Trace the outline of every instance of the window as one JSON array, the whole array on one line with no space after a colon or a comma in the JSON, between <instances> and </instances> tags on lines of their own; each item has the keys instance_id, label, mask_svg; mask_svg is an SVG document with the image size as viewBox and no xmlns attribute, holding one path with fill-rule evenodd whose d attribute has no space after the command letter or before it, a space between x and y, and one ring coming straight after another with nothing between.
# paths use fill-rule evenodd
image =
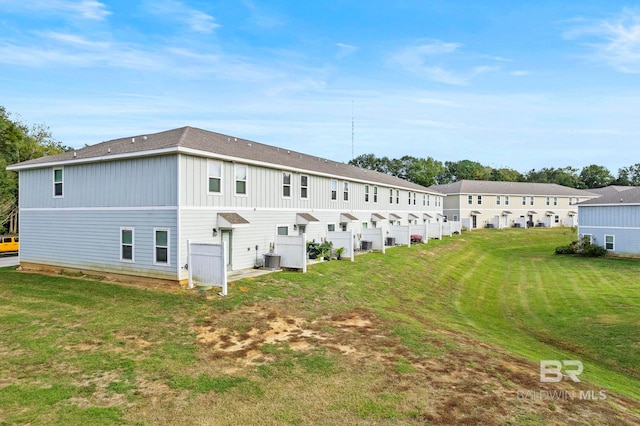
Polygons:
<instances>
[{"instance_id":1,"label":"window","mask_svg":"<svg viewBox=\"0 0 640 426\"><path fill-rule=\"evenodd\" d=\"M330 232L334 232L335 230L335 224L333 223L329 223L327 226L327 230Z\"/></svg>"},{"instance_id":2,"label":"window","mask_svg":"<svg viewBox=\"0 0 640 426\"><path fill-rule=\"evenodd\" d=\"M374 186L373 189L373 202L376 203L378 202L378 187Z\"/></svg>"},{"instance_id":3,"label":"window","mask_svg":"<svg viewBox=\"0 0 640 426\"><path fill-rule=\"evenodd\" d=\"M593 243L592 235L590 234L583 234L581 240L584 239L586 239L589 243Z\"/></svg>"},{"instance_id":4,"label":"window","mask_svg":"<svg viewBox=\"0 0 640 426\"><path fill-rule=\"evenodd\" d=\"M423 206L426 206L427 204L427 195L425 194L423 194Z\"/></svg>"},{"instance_id":5,"label":"window","mask_svg":"<svg viewBox=\"0 0 640 426\"><path fill-rule=\"evenodd\" d=\"M554 217L554 221L555 223L559 223L560 222L560 218L559 215L555 215Z\"/></svg>"},{"instance_id":6,"label":"window","mask_svg":"<svg viewBox=\"0 0 640 426\"><path fill-rule=\"evenodd\" d=\"M413 205L416 205L416 195L417 195L414 191L413 196Z\"/></svg>"},{"instance_id":7,"label":"window","mask_svg":"<svg viewBox=\"0 0 640 426\"><path fill-rule=\"evenodd\" d=\"M458 221L458 217L457 215L453 215L453 221L456 222Z\"/></svg>"},{"instance_id":8,"label":"window","mask_svg":"<svg viewBox=\"0 0 640 426\"><path fill-rule=\"evenodd\" d=\"M526 196L523 196L522 199L522 205L525 206L526 206Z\"/></svg>"},{"instance_id":9,"label":"window","mask_svg":"<svg viewBox=\"0 0 640 426\"><path fill-rule=\"evenodd\" d=\"M349 183L345 181L344 183L343 181L343 199L344 201L348 201L349 199Z\"/></svg>"},{"instance_id":10,"label":"window","mask_svg":"<svg viewBox=\"0 0 640 426\"><path fill-rule=\"evenodd\" d=\"M408 205L411 205L411 193L409 190L408 195Z\"/></svg>"},{"instance_id":11,"label":"window","mask_svg":"<svg viewBox=\"0 0 640 426\"><path fill-rule=\"evenodd\" d=\"M478 195L477 198L477 204L480 205L482 204L482 195Z\"/></svg>"},{"instance_id":12,"label":"window","mask_svg":"<svg viewBox=\"0 0 640 426\"><path fill-rule=\"evenodd\" d=\"M570 206L573 205L573 198L571 197L569 197L569 204Z\"/></svg>"},{"instance_id":13,"label":"window","mask_svg":"<svg viewBox=\"0 0 640 426\"><path fill-rule=\"evenodd\" d=\"M555 206L559 205L558 204L558 197L554 197L553 204Z\"/></svg>"},{"instance_id":14,"label":"window","mask_svg":"<svg viewBox=\"0 0 640 426\"><path fill-rule=\"evenodd\" d=\"M575 202L576 204L580 202L580 198L579 197L575 199L577 200Z\"/></svg>"},{"instance_id":15,"label":"window","mask_svg":"<svg viewBox=\"0 0 640 426\"><path fill-rule=\"evenodd\" d=\"M498 195L496 197L496 205L500 205L501 203L501 197L502 196Z\"/></svg>"},{"instance_id":16,"label":"window","mask_svg":"<svg viewBox=\"0 0 640 426\"><path fill-rule=\"evenodd\" d=\"M291 173L285 172L283 172L282 177L282 195L287 198L291 197Z\"/></svg>"},{"instance_id":17,"label":"window","mask_svg":"<svg viewBox=\"0 0 640 426\"><path fill-rule=\"evenodd\" d=\"M550 204L550 197L547 196L546 199L546 205L549 206Z\"/></svg>"},{"instance_id":18,"label":"window","mask_svg":"<svg viewBox=\"0 0 640 426\"><path fill-rule=\"evenodd\" d=\"M362 226L363 229L367 229L368 227L368 222L364 222L363 221Z\"/></svg>"},{"instance_id":19,"label":"window","mask_svg":"<svg viewBox=\"0 0 640 426\"><path fill-rule=\"evenodd\" d=\"M300 175L300 198L305 199L309 198L308 197L308 176L304 175Z\"/></svg>"},{"instance_id":20,"label":"window","mask_svg":"<svg viewBox=\"0 0 640 426\"><path fill-rule=\"evenodd\" d=\"M427 206L430 206L430 195L427 195Z\"/></svg>"},{"instance_id":21,"label":"window","mask_svg":"<svg viewBox=\"0 0 640 426\"><path fill-rule=\"evenodd\" d=\"M134 228L121 228L120 232L121 256L121 261L126 262L134 262Z\"/></svg>"},{"instance_id":22,"label":"window","mask_svg":"<svg viewBox=\"0 0 640 426\"><path fill-rule=\"evenodd\" d=\"M510 198L507 194L506 196L505 194L504 201L505 206L508 206L510 203Z\"/></svg>"},{"instance_id":23,"label":"window","mask_svg":"<svg viewBox=\"0 0 640 426\"><path fill-rule=\"evenodd\" d=\"M277 235L284 235L284 236L288 235L288 226L278 226L277 229Z\"/></svg>"},{"instance_id":24,"label":"window","mask_svg":"<svg viewBox=\"0 0 640 426\"><path fill-rule=\"evenodd\" d=\"M154 229L154 264L165 264L169 265L169 229Z\"/></svg>"},{"instance_id":25,"label":"window","mask_svg":"<svg viewBox=\"0 0 640 426\"><path fill-rule=\"evenodd\" d=\"M369 185L365 185L365 202L369 202Z\"/></svg>"},{"instance_id":26,"label":"window","mask_svg":"<svg viewBox=\"0 0 640 426\"><path fill-rule=\"evenodd\" d=\"M390 189L389 192L389 203L392 204L393 204L393 189Z\"/></svg>"},{"instance_id":27,"label":"window","mask_svg":"<svg viewBox=\"0 0 640 426\"><path fill-rule=\"evenodd\" d=\"M530 205L533 206L534 204L534 198L532 195L530 198Z\"/></svg>"},{"instance_id":28,"label":"window","mask_svg":"<svg viewBox=\"0 0 640 426\"><path fill-rule=\"evenodd\" d=\"M221 193L222 164L221 162L215 161L208 161L208 193Z\"/></svg>"},{"instance_id":29,"label":"window","mask_svg":"<svg viewBox=\"0 0 640 426\"><path fill-rule=\"evenodd\" d=\"M472 205L473 203L473 197L472 195L468 195L468 205Z\"/></svg>"},{"instance_id":30,"label":"window","mask_svg":"<svg viewBox=\"0 0 640 426\"><path fill-rule=\"evenodd\" d=\"M53 193L54 197L63 197L63 170L64 169L60 168L58 169L54 169L53 172Z\"/></svg>"},{"instance_id":31,"label":"window","mask_svg":"<svg viewBox=\"0 0 640 426\"><path fill-rule=\"evenodd\" d=\"M241 165L236 165L235 170L236 194L247 195L247 166Z\"/></svg>"},{"instance_id":32,"label":"window","mask_svg":"<svg viewBox=\"0 0 640 426\"><path fill-rule=\"evenodd\" d=\"M397 191L396 189L396 204L397 204L401 203L399 201L400 196L398 195L400 194L398 189Z\"/></svg>"},{"instance_id":33,"label":"window","mask_svg":"<svg viewBox=\"0 0 640 426\"><path fill-rule=\"evenodd\" d=\"M337 200L337 181L335 180L331 180L331 200Z\"/></svg>"},{"instance_id":34,"label":"window","mask_svg":"<svg viewBox=\"0 0 640 426\"><path fill-rule=\"evenodd\" d=\"M613 235L605 235L605 249L608 250L615 250L615 236Z\"/></svg>"}]
</instances>

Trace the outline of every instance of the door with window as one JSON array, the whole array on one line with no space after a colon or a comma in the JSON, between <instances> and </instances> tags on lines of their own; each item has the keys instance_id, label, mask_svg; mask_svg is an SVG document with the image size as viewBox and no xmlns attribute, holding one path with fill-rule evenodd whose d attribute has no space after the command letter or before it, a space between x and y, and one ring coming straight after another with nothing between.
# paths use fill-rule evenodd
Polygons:
<instances>
[{"instance_id":1,"label":"door with window","mask_svg":"<svg viewBox=\"0 0 640 426\"><path fill-rule=\"evenodd\" d=\"M227 270L232 270L232 230L221 230L221 236L222 244L227 254L227 260L226 264Z\"/></svg>"}]
</instances>

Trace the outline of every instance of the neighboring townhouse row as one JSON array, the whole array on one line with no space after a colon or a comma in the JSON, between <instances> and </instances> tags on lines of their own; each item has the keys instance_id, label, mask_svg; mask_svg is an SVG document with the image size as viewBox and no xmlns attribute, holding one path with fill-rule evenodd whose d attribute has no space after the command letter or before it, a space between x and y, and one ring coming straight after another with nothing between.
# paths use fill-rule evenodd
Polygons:
<instances>
[{"instance_id":1,"label":"neighboring townhouse row","mask_svg":"<svg viewBox=\"0 0 640 426\"><path fill-rule=\"evenodd\" d=\"M463 180L455 183L431 186L430 189L445 194L443 213L448 220L461 221L463 227L470 230L478 228L537 227L578 226L578 203L598 196L598 194L554 184Z\"/></svg>"},{"instance_id":2,"label":"neighboring townhouse row","mask_svg":"<svg viewBox=\"0 0 640 426\"><path fill-rule=\"evenodd\" d=\"M580 221L578 232L579 237L588 237L591 243L604 247L610 252L619 255L640 255L640 187L610 186L596 190L603 196L582 202L578 206Z\"/></svg>"},{"instance_id":3,"label":"neighboring townhouse row","mask_svg":"<svg viewBox=\"0 0 640 426\"><path fill-rule=\"evenodd\" d=\"M222 244L228 248L227 269L232 270L251 268L273 247L276 235L305 234L307 240L321 241L330 231L351 231L357 248L363 229L382 228L386 234L395 227L437 222L442 215L443 197L441 193L392 176L264 144L190 127L185 127L158 133L112 140L69 152L19 163L8 168L19 172L20 200L21 263L25 268L60 267L133 275L184 282L187 277L187 241Z\"/></svg>"}]
</instances>

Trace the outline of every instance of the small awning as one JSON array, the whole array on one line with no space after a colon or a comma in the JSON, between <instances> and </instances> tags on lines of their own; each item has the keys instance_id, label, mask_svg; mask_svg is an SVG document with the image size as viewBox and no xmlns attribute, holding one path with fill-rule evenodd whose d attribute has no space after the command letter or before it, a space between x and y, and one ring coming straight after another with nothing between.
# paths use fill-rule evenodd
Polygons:
<instances>
[{"instance_id":1,"label":"small awning","mask_svg":"<svg viewBox=\"0 0 640 426\"><path fill-rule=\"evenodd\" d=\"M410 220L418 219L419 217L411 213L410 214L409 212L408 217Z\"/></svg>"},{"instance_id":2,"label":"small awning","mask_svg":"<svg viewBox=\"0 0 640 426\"><path fill-rule=\"evenodd\" d=\"M232 229L236 228L249 226L250 222L237 213L230 212L228 213L218 213L217 218L218 227L225 229Z\"/></svg>"},{"instance_id":3,"label":"small awning","mask_svg":"<svg viewBox=\"0 0 640 426\"><path fill-rule=\"evenodd\" d=\"M319 220L310 214L308 213L297 213L296 218L296 224L299 225L307 225L311 222L319 222Z\"/></svg>"},{"instance_id":4,"label":"small awning","mask_svg":"<svg viewBox=\"0 0 640 426\"><path fill-rule=\"evenodd\" d=\"M436 213L436 216L439 217L446 217L444 215L440 213Z\"/></svg>"},{"instance_id":5,"label":"small awning","mask_svg":"<svg viewBox=\"0 0 640 426\"><path fill-rule=\"evenodd\" d=\"M344 223L345 222L354 221L358 221L359 219L349 213L341 213L340 218L340 222Z\"/></svg>"},{"instance_id":6,"label":"small awning","mask_svg":"<svg viewBox=\"0 0 640 426\"><path fill-rule=\"evenodd\" d=\"M556 214L555 212L551 211L547 211L546 214L547 216L551 216Z\"/></svg>"},{"instance_id":7,"label":"small awning","mask_svg":"<svg viewBox=\"0 0 640 426\"><path fill-rule=\"evenodd\" d=\"M401 218L401 217L393 213L392 212L389 216L390 219L393 220L400 220Z\"/></svg>"},{"instance_id":8,"label":"small awning","mask_svg":"<svg viewBox=\"0 0 640 426\"><path fill-rule=\"evenodd\" d=\"M511 211L503 211L502 214L504 216L510 215L513 214Z\"/></svg>"},{"instance_id":9,"label":"small awning","mask_svg":"<svg viewBox=\"0 0 640 426\"><path fill-rule=\"evenodd\" d=\"M374 222L376 222L380 220L385 220L387 219L383 216L377 213L373 213L371 217L371 221Z\"/></svg>"},{"instance_id":10,"label":"small awning","mask_svg":"<svg viewBox=\"0 0 640 426\"><path fill-rule=\"evenodd\" d=\"M528 215L537 215L537 212L535 211L528 211Z\"/></svg>"},{"instance_id":11,"label":"small awning","mask_svg":"<svg viewBox=\"0 0 640 426\"><path fill-rule=\"evenodd\" d=\"M423 214L423 219L431 219L434 217L426 213Z\"/></svg>"},{"instance_id":12,"label":"small awning","mask_svg":"<svg viewBox=\"0 0 640 426\"><path fill-rule=\"evenodd\" d=\"M471 213L469 213L473 216L482 214L481 213L480 211L471 211Z\"/></svg>"},{"instance_id":13,"label":"small awning","mask_svg":"<svg viewBox=\"0 0 640 426\"><path fill-rule=\"evenodd\" d=\"M568 214L570 216L574 216L578 214L576 211L569 211Z\"/></svg>"}]
</instances>

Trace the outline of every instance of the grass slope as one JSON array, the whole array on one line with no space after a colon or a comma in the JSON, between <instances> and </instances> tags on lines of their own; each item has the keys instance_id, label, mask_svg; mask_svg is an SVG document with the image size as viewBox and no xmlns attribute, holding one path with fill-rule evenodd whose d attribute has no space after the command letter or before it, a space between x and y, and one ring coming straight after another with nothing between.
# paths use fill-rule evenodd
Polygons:
<instances>
[{"instance_id":1,"label":"grass slope","mask_svg":"<svg viewBox=\"0 0 640 426\"><path fill-rule=\"evenodd\" d=\"M586 259L552 254L555 246L566 244L574 237L568 229L478 231L420 245L358 256L354 263L332 261L311 266L308 273L282 272L231 284L229 297L203 296L196 292L163 293L101 282L20 273L8 268L0 270L0 418L1 424L210 424L564 424L575 421L596 424L634 424L640 421L640 376L638 356L640 329L640 262L616 259ZM562 383L540 386L537 363L542 359L580 359L585 365L582 384ZM606 388L608 399L589 401L560 398L518 398L520 391L578 392Z\"/></svg>"}]
</instances>

